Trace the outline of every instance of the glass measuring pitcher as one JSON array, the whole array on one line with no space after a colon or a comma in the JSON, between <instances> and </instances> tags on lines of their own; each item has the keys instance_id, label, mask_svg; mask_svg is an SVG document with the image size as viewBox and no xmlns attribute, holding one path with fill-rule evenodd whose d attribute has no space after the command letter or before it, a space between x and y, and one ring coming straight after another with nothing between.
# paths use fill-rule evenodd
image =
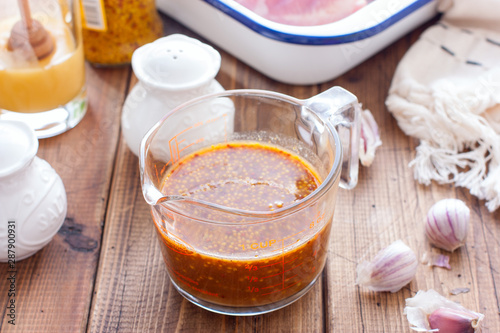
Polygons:
<instances>
[{"instance_id":1,"label":"glass measuring pitcher","mask_svg":"<svg viewBox=\"0 0 500 333\"><path fill-rule=\"evenodd\" d=\"M313 286L325 265L338 186L351 189L357 182L360 127L358 123L360 109L356 96L339 87L334 87L305 101L274 92L259 90L232 90L199 97L181 105L169 113L149 131L143 139L139 158L143 193L146 201L150 204L162 253L172 283L185 298L201 307L218 313L234 315L255 315L279 309L297 300ZM165 184L176 170L187 163L186 156L196 157L223 143L229 148L251 143L280 149L284 156L291 156L307 165L318 180L318 186L305 196L284 204L277 201L271 202L268 209L251 210L224 203L238 201L243 204L259 200L260 196L276 184L275 175L244 175L248 166L266 164L270 159L254 162L245 160L246 156L228 155L228 159L184 172L185 181L193 181L203 176L209 179L198 188L207 193L218 195L217 200L201 199L191 195L190 188L180 192L171 192ZM225 192L226 198L220 197L220 187L230 183L246 183L248 191ZM240 159L240 166L231 170L232 157ZM221 173L232 173L220 182Z\"/></svg>"}]
</instances>

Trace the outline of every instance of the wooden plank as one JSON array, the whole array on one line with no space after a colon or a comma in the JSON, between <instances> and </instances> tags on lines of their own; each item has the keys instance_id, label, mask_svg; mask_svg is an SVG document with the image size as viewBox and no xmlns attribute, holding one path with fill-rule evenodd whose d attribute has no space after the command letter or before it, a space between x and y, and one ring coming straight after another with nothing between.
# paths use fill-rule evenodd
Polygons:
<instances>
[{"instance_id":1,"label":"wooden plank","mask_svg":"<svg viewBox=\"0 0 500 333\"><path fill-rule=\"evenodd\" d=\"M251 317L234 317L218 315L201 309L184 300L169 282L156 239L148 207L141 195L136 157L132 155L122 140L120 144L106 224L89 328L89 332L135 332L152 331L183 332L269 332L273 331L294 332L338 331L343 332L398 332L409 331L403 312L406 298L413 296L417 290L432 288L472 309L486 314L485 331L500 332L500 322L498 317L499 247L498 243L500 228L495 222L499 217L499 213L489 214L480 202L461 189L436 185L425 187L416 183L407 165L412 159L417 142L401 133L394 119L383 106L395 67L411 43L415 41L423 28L411 34L338 79L317 86L292 86L278 83L261 75L224 52L222 66L217 79L226 89L241 88L254 88L274 90L301 98L307 98L334 85L341 85L356 94L368 109L372 110L382 130L384 144L378 152L376 161L371 168L362 168L358 188L350 193L340 189L328 262L321 281L302 299L286 308L269 314ZM435 201L447 197L458 197L470 205L473 211L468 245L451 255L452 271L420 265L415 281L396 294L369 292L355 285L357 263L372 257L384 246L397 239L403 239L420 257L426 251L433 250L423 235L423 220L428 209ZM472 288L470 293L453 296L447 295L451 289L464 286ZM170 21L167 31L173 33L183 29ZM183 33L200 38L184 29Z\"/></svg>"},{"instance_id":2,"label":"wooden plank","mask_svg":"<svg viewBox=\"0 0 500 333\"><path fill-rule=\"evenodd\" d=\"M327 279L327 331L350 332L410 332L408 323L403 313L406 298L413 297L418 290L434 289L451 300L461 303L465 307L485 314L484 332L500 332L499 303L499 237L500 227L498 223L500 212L488 213L483 204L463 189L434 183L428 187L418 184L413 178L413 172L407 165L413 158L417 141L408 137L398 128L395 120L387 111L384 104L396 64L425 27L422 27L341 77L334 82L356 93L365 107L371 110L379 125L382 136L383 146L378 150L374 164L369 168L361 168L359 183L354 191L340 191L336 206L334 234L331 245L326 273ZM397 239L401 239L414 250L419 259L427 252L432 251L450 255L451 270L419 265L416 277L410 284L397 293L375 293L355 285L357 265L364 260L369 260L381 249ZM432 248L424 234L424 222L428 210L436 201L449 197L462 199L471 209L471 222L468 241L465 246L451 254ZM451 290L459 287L469 287L471 292L455 296L449 294Z\"/></svg>"},{"instance_id":3,"label":"wooden plank","mask_svg":"<svg viewBox=\"0 0 500 333\"><path fill-rule=\"evenodd\" d=\"M405 218L403 213L410 203L416 201L410 197L415 195L413 180L407 181L409 172L406 167L408 160L410 141L397 129L397 125L385 109L384 102L398 57L402 50L408 47L410 37L406 37L391 46L337 79L334 84L342 86L357 95L364 108L371 110L380 127L383 144L378 150L374 163L370 168L360 167L359 183L353 191L339 190L334 221L334 232L330 246L329 261L326 269L327 275L327 331L352 332L403 332L407 326L402 325L398 304L404 303L404 298L411 296L406 290L394 295L367 293L355 286L357 264L364 260L369 260L382 247L399 238L405 238L405 229L401 229L394 223L401 223Z\"/></svg>"},{"instance_id":4,"label":"wooden plank","mask_svg":"<svg viewBox=\"0 0 500 333\"><path fill-rule=\"evenodd\" d=\"M482 203L462 189L434 184L428 187L417 185L407 164L412 160L417 142L403 134L383 105L395 66L418 35L418 30L336 80L315 86L292 86L278 83L261 75L224 52L222 67L217 79L226 88L256 88L273 90L305 99L334 85L341 85L356 94L367 108L371 109L381 128L384 142L372 167L362 168L358 187L352 193L340 189L336 207L335 224L327 266L318 284L303 298L286 308L266 315L247 317L222 316L203 310L183 299L171 285L162 260L148 207L144 200L140 189L137 159L128 149L119 134L119 118L130 69L87 69L91 106L83 122L74 129L55 138L42 140L38 155L48 161L62 177L68 194L68 217L63 227L50 244L34 256L19 263L16 288L19 292L16 327L7 324L6 312L2 311L1 332L74 332L87 330L91 332L222 332L319 332L400 332L409 331L403 312L405 298L413 296L417 290L433 288L449 298L486 315L484 326L486 332L500 332L499 304L500 264L500 212L489 214ZM466 246L450 255L452 271L420 265L415 281L398 293L373 293L354 285L358 263L373 256L379 249L397 239L403 239L420 257L424 252L433 250L423 235L423 220L428 209L435 201L447 197L456 197L465 201L472 209L469 238ZM173 22L168 22L167 33L181 32L200 38ZM6 304L8 287L3 276L0 282L0 304ZM448 293L455 287L469 287L470 293L453 296ZM101 245L101 229L105 219L105 229ZM6 264L0 264L0 270L7 272Z\"/></svg>"},{"instance_id":5,"label":"wooden plank","mask_svg":"<svg viewBox=\"0 0 500 333\"><path fill-rule=\"evenodd\" d=\"M142 196L139 180L138 159L128 149L122 139L120 144L103 239L103 245L96 282L96 292L92 307L89 332L105 332L109 331L126 332L162 331L173 332L226 332L233 331L244 332L281 330L285 332L314 330L321 331L323 326L323 284L321 279L312 290L300 300L286 308L269 314L252 317L238 317L224 316L209 312L189 303L176 291L170 282L162 259L149 209ZM235 61L236 60L223 52L225 70L238 71L251 80L258 81L259 74ZM223 74L218 80L229 90L238 84ZM240 67L230 69L227 64Z\"/></svg>"},{"instance_id":6,"label":"wooden plank","mask_svg":"<svg viewBox=\"0 0 500 333\"><path fill-rule=\"evenodd\" d=\"M140 192L137 158L131 154L125 146L121 143L119 158L117 162L117 177L114 183L103 241L105 245L102 252L96 286L96 292L90 322L89 332L142 332L147 331L164 332L228 332L237 329L238 333L257 330L267 331L282 329L287 332L300 328L306 330L311 327L321 329L322 325L322 282L318 283L305 297L285 309L270 314L253 317L236 317L224 316L209 312L189 303L175 290L169 280L159 247L149 209Z\"/></svg>"},{"instance_id":7,"label":"wooden plank","mask_svg":"<svg viewBox=\"0 0 500 333\"><path fill-rule=\"evenodd\" d=\"M40 140L39 157L49 162L60 175L66 188L68 205L67 217L60 231L48 245L32 257L17 263L16 296L16 326L9 325L5 309L7 298L6 264L0 264L0 304L2 304L0 332L78 332L86 329L101 241L102 226L107 202L111 176L118 140L120 107L124 97L129 69L96 70L87 65L87 77L90 106L82 122L69 131L53 138Z\"/></svg>"},{"instance_id":8,"label":"wooden plank","mask_svg":"<svg viewBox=\"0 0 500 333\"><path fill-rule=\"evenodd\" d=\"M322 280L303 298L285 309L269 314L252 317L235 317L219 315L202 309L186 301L175 289L170 282L162 259L148 205L144 201L139 183L138 160L128 149L122 139L119 148L103 238L103 244L90 319L89 332L142 332L146 331L169 332L246 332L279 330L285 332L314 330L321 331L323 326ZM282 84L278 84L254 71L220 49L222 57L222 67L216 79L227 89L246 88L268 89L293 94L295 88ZM167 18L166 25L167 34L181 32L205 42L203 39ZM303 98L316 94L316 87L305 88L296 87ZM137 82L134 77L130 86Z\"/></svg>"}]
</instances>

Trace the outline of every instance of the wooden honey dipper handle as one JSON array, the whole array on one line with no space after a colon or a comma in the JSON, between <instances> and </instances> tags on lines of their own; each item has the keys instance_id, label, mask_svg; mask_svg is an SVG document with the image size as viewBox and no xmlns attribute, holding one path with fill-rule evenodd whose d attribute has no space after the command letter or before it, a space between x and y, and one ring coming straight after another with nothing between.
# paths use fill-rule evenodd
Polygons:
<instances>
[{"instance_id":1,"label":"wooden honey dipper handle","mask_svg":"<svg viewBox=\"0 0 500 333\"><path fill-rule=\"evenodd\" d=\"M11 31L10 37L8 41L8 50L24 49L26 48L26 44L29 43L38 59L41 59L51 54L54 48L54 43L52 38L48 32L39 21L32 19L30 10L28 0L18 0L18 3L21 14L22 20L15 23Z\"/></svg>"},{"instance_id":2,"label":"wooden honey dipper handle","mask_svg":"<svg viewBox=\"0 0 500 333\"><path fill-rule=\"evenodd\" d=\"M25 24L29 31L32 27L32 23L33 21L31 15L31 11L29 5L28 0L18 0L18 7L19 5L22 20Z\"/></svg>"}]
</instances>

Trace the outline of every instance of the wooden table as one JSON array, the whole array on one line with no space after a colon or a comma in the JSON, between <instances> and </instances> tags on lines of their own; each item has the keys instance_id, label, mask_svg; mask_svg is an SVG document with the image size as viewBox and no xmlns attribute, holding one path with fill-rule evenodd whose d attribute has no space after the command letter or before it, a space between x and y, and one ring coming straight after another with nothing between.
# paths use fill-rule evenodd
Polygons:
<instances>
[{"instance_id":1,"label":"wooden table","mask_svg":"<svg viewBox=\"0 0 500 333\"><path fill-rule=\"evenodd\" d=\"M337 79L319 85L293 86L276 82L257 72L222 50L222 66L217 78L225 89L252 88L273 90L306 99L335 85L342 86L357 95L364 107L371 110L381 129L383 143L372 166L360 169L359 183L354 191L339 190L327 266L318 282L309 293L292 305L268 314L250 317L233 317L211 313L186 301L170 283L161 255L149 209L142 196L137 157L128 150L120 131L120 115L124 100L136 81L131 68L97 69L87 65L87 79L90 105L86 116L77 127L57 137L41 140L38 156L48 161L62 177L67 192L68 210L64 225L49 245L32 257L17 263L16 326L9 325L6 309L8 289L6 264L0 264L1 332L310 332L410 332L404 312L405 298L413 297L417 291L431 288L471 309L485 314L484 332L500 332L500 210L492 214L485 209L483 201L479 201L464 189L437 185L423 186L414 181L412 171L408 166L419 143L403 133L384 105L390 83L398 62L425 27L421 27ZM425 251L434 251L424 236L423 223L427 211L437 200L448 197L462 199L471 209L471 221L467 245L450 255L451 270L420 265L415 279L398 293L374 293L355 285L357 264L393 241L401 239L421 257ZM165 16L165 34L182 33L206 41ZM449 291L459 287L470 288L470 292L452 296Z\"/></svg>"}]
</instances>

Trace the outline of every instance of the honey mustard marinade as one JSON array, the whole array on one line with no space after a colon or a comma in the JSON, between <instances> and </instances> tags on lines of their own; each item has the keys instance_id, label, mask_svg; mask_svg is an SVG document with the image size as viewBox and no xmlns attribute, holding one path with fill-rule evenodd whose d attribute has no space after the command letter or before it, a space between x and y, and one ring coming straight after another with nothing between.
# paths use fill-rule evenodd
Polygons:
<instances>
[{"instance_id":1,"label":"honey mustard marinade","mask_svg":"<svg viewBox=\"0 0 500 333\"><path fill-rule=\"evenodd\" d=\"M204 226L194 223L179 223L173 232L156 223L163 256L173 282L192 295L203 300L227 306L244 307L264 305L279 301L297 293L312 283L318 275L325 263L332 218L305 209L284 223L260 223L250 226L246 224L227 226ZM277 209L289 206L304 198L315 190L320 184L319 176L308 163L296 155L277 147L253 142L238 142L215 145L189 155L180 160L165 177L162 192L168 195L180 195L243 210L272 212ZM296 245L312 227L319 225L319 229L301 245ZM247 256L249 250L266 255ZM234 253L234 255L222 257L221 253ZM244 258L238 253L245 253Z\"/></svg>"}]
</instances>

